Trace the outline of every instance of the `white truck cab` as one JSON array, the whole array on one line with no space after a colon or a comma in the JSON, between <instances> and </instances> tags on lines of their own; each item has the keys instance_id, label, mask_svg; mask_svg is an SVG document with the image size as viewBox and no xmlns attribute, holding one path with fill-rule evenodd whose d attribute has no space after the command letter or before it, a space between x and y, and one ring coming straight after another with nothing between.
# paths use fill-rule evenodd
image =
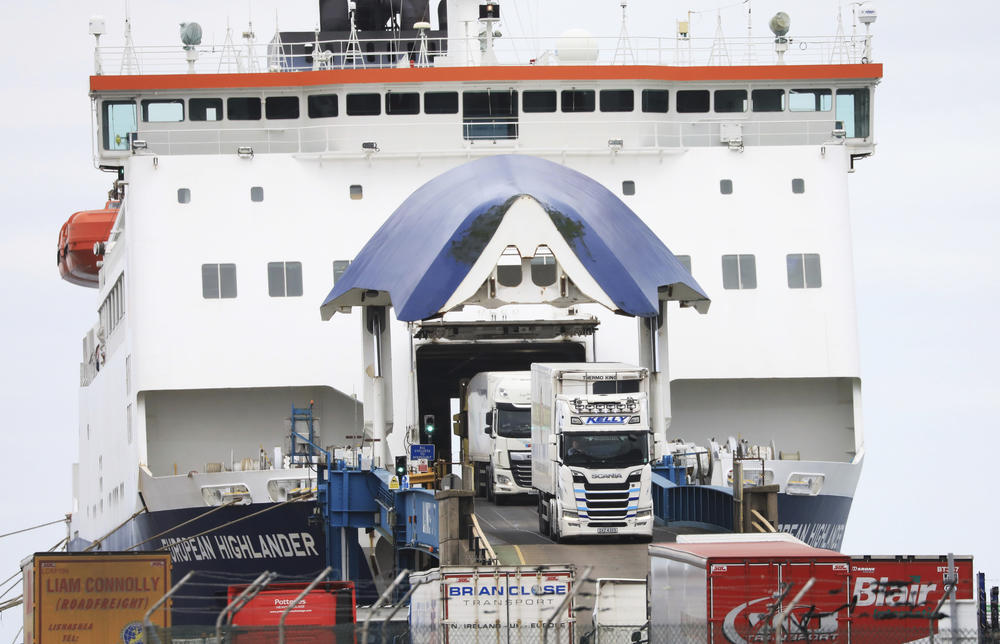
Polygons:
<instances>
[{"instance_id":1,"label":"white truck cab","mask_svg":"<svg viewBox=\"0 0 1000 644\"><path fill-rule=\"evenodd\" d=\"M650 425L648 370L620 363L534 363L532 367L532 484L538 492L539 532L558 541L568 537L598 535L632 536L651 540L654 520L652 510L651 463L662 457L661 446Z\"/></svg>"},{"instance_id":2,"label":"white truck cab","mask_svg":"<svg viewBox=\"0 0 1000 644\"><path fill-rule=\"evenodd\" d=\"M467 395L469 459L475 469L476 492L500 504L512 495L534 493L531 483L531 409L530 371L477 373L468 383Z\"/></svg>"}]
</instances>

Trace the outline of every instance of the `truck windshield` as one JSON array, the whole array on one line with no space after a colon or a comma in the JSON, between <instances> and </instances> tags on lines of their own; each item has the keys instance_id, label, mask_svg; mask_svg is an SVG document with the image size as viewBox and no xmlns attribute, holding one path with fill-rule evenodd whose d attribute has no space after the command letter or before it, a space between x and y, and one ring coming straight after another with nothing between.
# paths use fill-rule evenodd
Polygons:
<instances>
[{"instance_id":1,"label":"truck windshield","mask_svg":"<svg viewBox=\"0 0 1000 644\"><path fill-rule=\"evenodd\" d=\"M625 467L648 463L647 432L574 433L563 435L562 456L564 464L572 466L595 467Z\"/></svg>"},{"instance_id":2,"label":"truck windshield","mask_svg":"<svg viewBox=\"0 0 1000 644\"><path fill-rule=\"evenodd\" d=\"M531 431L530 408L519 408L509 404L501 403L497 405L497 412L496 431L499 436L509 438L531 438Z\"/></svg>"}]
</instances>

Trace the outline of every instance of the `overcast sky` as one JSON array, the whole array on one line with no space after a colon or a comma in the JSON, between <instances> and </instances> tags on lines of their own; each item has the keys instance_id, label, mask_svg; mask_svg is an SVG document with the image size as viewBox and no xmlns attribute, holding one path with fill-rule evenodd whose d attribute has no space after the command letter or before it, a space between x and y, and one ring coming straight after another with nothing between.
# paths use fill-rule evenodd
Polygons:
<instances>
[{"instance_id":1,"label":"overcast sky","mask_svg":"<svg viewBox=\"0 0 1000 644\"><path fill-rule=\"evenodd\" d=\"M1000 393L996 253L1000 244L1000 213L993 195L998 104L996 29L1000 12L997 2L900 0L878 3L874 59L885 64L885 78L875 95L876 156L860 163L850 182L860 332L866 460L843 546L850 554L972 554L990 579L1000 580L1000 558L996 545ZM5 507L0 516L0 534L63 517L71 508L71 464L76 458L80 338L96 318L96 291L60 281L54 259L59 228L72 211L103 206L110 177L91 167L89 81L94 40L86 33L89 16L102 13L108 20L107 44L120 45L124 1L35 0L5 5L4 49L7 53L0 114L4 130L2 200L6 230L0 236L0 292L7 349L0 404L5 427L0 436ZM276 6L282 29L310 29L318 22L317 0L131 1L135 44L177 44L177 22L196 20L204 26L206 44L223 42L227 17L240 32L251 12L261 41L273 34ZM619 0L520 0L521 15L506 9L504 31L512 34L536 25L543 36L581 25L596 34L618 35ZM791 14L791 36L834 35L837 1L752 0L754 35L766 35L768 18L779 9ZM631 35L670 36L685 11L735 5L738 0L676 2L631 0ZM0 540L0 581L15 573L21 557L53 545L66 534L59 525ZM727 35L745 34L745 5L722 11ZM13 642L22 618L18 609L0 617L0 644ZM695 36L712 36L716 13L697 14L691 28ZM0 601L21 593L19 585Z\"/></svg>"}]
</instances>

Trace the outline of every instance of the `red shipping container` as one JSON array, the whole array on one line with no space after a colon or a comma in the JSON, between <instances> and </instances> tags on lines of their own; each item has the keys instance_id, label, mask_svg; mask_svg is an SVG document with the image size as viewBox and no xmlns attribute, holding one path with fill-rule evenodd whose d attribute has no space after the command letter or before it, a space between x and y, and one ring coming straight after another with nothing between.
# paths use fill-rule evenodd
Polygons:
<instances>
[{"instance_id":1,"label":"red shipping container","mask_svg":"<svg viewBox=\"0 0 1000 644\"><path fill-rule=\"evenodd\" d=\"M293 644L297 642L338 642L342 644L353 642L353 628L333 629L334 626L355 624L356 620L356 601L353 581L341 582L325 582L318 585L290 612L285 622L287 628L286 642ZM268 585L233 616L233 626L237 628L233 639L240 644L270 644L276 641L275 635L282 614L308 584L302 583L283 583ZM245 590L246 586L229 586L228 597L230 602Z\"/></svg>"},{"instance_id":2,"label":"red shipping container","mask_svg":"<svg viewBox=\"0 0 1000 644\"><path fill-rule=\"evenodd\" d=\"M847 643L849 616L849 556L788 541L737 541L730 542L667 544L650 546L651 564L650 587L651 641L660 641L660 634L682 631L689 636L699 623L706 624L706 641L715 644L737 644L774 641L774 616L781 610L787 611L792 601L812 578L813 584L800 598L785 620L782 635L785 642L818 641Z\"/></svg>"},{"instance_id":3,"label":"red shipping container","mask_svg":"<svg viewBox=\"0 0 1000 644\"><path fill-rule=\"evenodd\" d=\"M853 643L868 644L882 643L896 644L926 637L932 628L935 633L938 620L935 611L946 590L945 577L948 570L947 557L892 557L854 556L851 562L852 596L851 626ZM972 557L954 557L958 577L956 600L972 600L974 596ZM947 601L941 608L941 612L947 614L951 610Z\"/></svg>"}]
</instances>

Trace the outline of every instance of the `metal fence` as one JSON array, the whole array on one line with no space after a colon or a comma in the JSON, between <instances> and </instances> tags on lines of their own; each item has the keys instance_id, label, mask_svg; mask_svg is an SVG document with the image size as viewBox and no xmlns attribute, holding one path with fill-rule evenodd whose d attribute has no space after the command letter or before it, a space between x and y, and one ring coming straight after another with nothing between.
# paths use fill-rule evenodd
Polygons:
<instances>
[{"instance_id":1,"label":"metal fence","mask_svg":"<svg viewBox=\"0 0 1000 644\"><path fill-rule=\"evenodd\" d=\"M959 643L1000 643L997 632L980 633L976 628L937 628L927 624L894 624L868 628L841 624L837 629L824 631L794 625L783 628L780 635L763 624L747 629L728 627L724 623L676 625L649 628L621 626L607 627L581 634L571 627L554 625L546 629L540 624L444 625L431 631L412 632L406 621L372 622L365 631L363 623L334 626L287 626L282 635L277 627L225 627L217 639L214 627L178 626L170 628L153 627L146 630L143 641L147 644L302 644L320 643L343 644L646 644L759 644L797 642L828 642L848 644Z\"/></svg>"}]
</instances>

